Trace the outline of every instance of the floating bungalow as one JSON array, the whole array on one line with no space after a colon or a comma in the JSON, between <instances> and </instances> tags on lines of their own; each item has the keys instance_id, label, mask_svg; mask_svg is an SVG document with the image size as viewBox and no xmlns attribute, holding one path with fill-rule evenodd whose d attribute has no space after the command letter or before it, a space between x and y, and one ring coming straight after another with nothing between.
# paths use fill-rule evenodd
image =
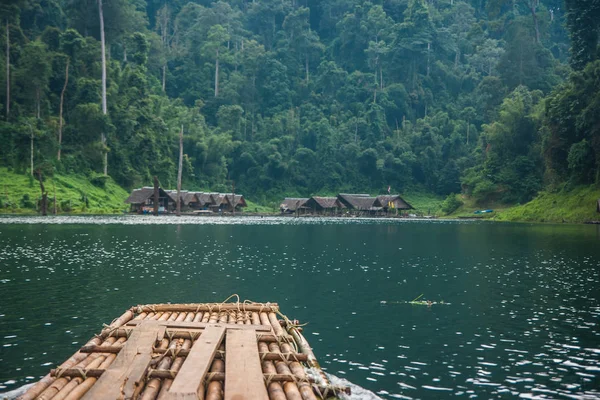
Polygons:
<instances>
[{"instance_id":1,"label":"floating bungalow","mask_svg":"<svg viewBox=\"0 0 600 400\"><path fill-rule=\"evenodd\" d=\"M297 321L293 321L282 315L276 303L254 303L246 301L233 303L156 304L132 307L95 336L67 360L27 390L22 396L21 400L46 399L184 399L229 400L260 399L285 400L290 399L316 400L350 394L349 388L332 385L320 366Z\"/></svg>"},{"instance_id":2,"label":"floating bungalow","mask_svg":"<svg viewBox=\"0 0 600 400\"><path fill-rule=\"evenodd\" d=\"M339 202L345 206L348 210L354 214L360 215L365 214L376 214L384 210L382 207L375 204L377 199L367 194L339 194L337 198Z\"/></svg>"},{"instance_id":3,"label":"floating bungalow","mask_svg":"<svg viewBox=\"0 0 600 400\"><path fill-rule=\"evenodd\" d=\"M241 195L230 193L225 194L223 193L210 193L211 202L206 204L208 208L215 212L224 211L224 212L241 211L241 208L247 207L244 197Z\"/></svg>"},{"instance_id":4,"label":"floating bungalow","mask_svg":"<svg viewBox=\"0 0 600 400\"><path fill-rule=\"evenodd\" d=\"M376 197L375 206L377 207L381 207L386 213L393 212L396 210L405 210L414 209L410 204L400 197L400 195L380 195Z\"/></svg>"},{"instance_id":5,"label":"floating bungalow","mask_svg":"<svg viewBox=\"0 0 600 400\"><path fill-rule=\"evenodd\" d=\"M130 211L133 213L141 213L152 212L154 207L154 187L144 187L142 188L133 190L129 197L125 201L126 204L130 204ZM174 208L175 201L166 191L159 187L159 213L165 213Z\"/></svg>"},{"instance_id":6,"label":"floating bungalow","mask_svg":"<svg viewBox=\"0 0 600 400\"><path fill-rule=\"evenodd\" d=\"M248 207L243 195L228 193L209 193L186 191L180 191L181 207L182 211L187 212L198 212L202 210L215 212L222 211L228 212L239 211L243 208ZM136 213L153 212L154 189L151 187L146 187L133 190L126 203L131 204L131 212ZM172 212L176 209L177 197L177 191L173 190L165 190L159 188L160 213Z\"/></svg>"},{"instance_id":7,"label":"floating bungalow","mask_svg":"<svg viewBox=\"0 0 600 400\"><path fill-rule=\"evenodd\" d=\"M306 201L305 206L314 214L324 214L335 215L339 213L342 209L346 208L343 203L340 202L337 197L320 197L314 196Z\"/></svg>"},{"instance_id":8,"label":"floating bungalow","mask_svg":"<svg viewBox=\"0 0 600 400\"><path fill-rule=\"evenodd\" d=\"M288 213L326 215L337 215L342 212L353 215L383 215L391 213L398 213L398 210L408 210L414 208L398 194L392 195L380 195L374 198L368 194L350 194L342 193L335 197L326 197L314 196L308 199L304 198L285 198L281 204L280 207L282 213Z\"/></svg>"},{"instance_id":9,"label":"floating bungalow","mask_svg":"<svg viewBox=\"0 0 600 400\"><path fill-rule=\"evenodd\" d=\"M306 213L308 209L306 206L306 204L309 199L307 198L285 198L280 205L280 209L281 213Z\"/></svg>"}]
</instances>

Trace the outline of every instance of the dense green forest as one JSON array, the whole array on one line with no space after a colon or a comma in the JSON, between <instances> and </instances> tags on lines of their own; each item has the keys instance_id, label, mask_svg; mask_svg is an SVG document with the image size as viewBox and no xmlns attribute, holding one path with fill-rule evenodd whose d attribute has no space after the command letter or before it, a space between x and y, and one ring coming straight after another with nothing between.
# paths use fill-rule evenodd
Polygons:
<instances>
[{"instance_id":1,"label":"dense green forest","mask_svg":"<svg viewBox=\"0 0 600 400\"><path fill-rule=\"evenodd\" d=\"M106 173L125 188L150 184L156 174L164 186L175 187L180 129L184 131L183 187L227 191L235 181L236 190L260 200L286 193L306 195L344 191L379 192L390 186L395 193L417 188L441 195L463 192L480 202L523 203L533 198L539 190L600 181L600 1L592 0L468 0L217 0L3 0L0 6L1 79L0 165L18 173L84 174L101 186Z\"/></svg>"}]
</instances>

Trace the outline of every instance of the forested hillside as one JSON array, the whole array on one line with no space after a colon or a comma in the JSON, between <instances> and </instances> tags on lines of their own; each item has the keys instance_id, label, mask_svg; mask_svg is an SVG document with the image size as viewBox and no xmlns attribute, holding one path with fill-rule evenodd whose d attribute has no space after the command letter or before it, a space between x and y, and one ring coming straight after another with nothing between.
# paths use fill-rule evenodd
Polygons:
<instances>
[{"instance_id":1,"label":"forested hillside","mask_svg":"<svg viewBox=\"0 0 600 400\"><path fill-rule=\"evenodd\" d=\"M3 73L0 78L2 110L0 164L24 174L40 169L46 174L85 174L98 180L105 172L125 188L149 184L155 174L167 188L176 186L179 130L184 130L184 187L227 191L235 181L236 190L259 199L286 193L310 194L345 191L376 192L392 187L394 192L417 186L442 196L463 191L483 203L487 201L512 203L529 201L542 187L597 182L600 177L600 57L598 46L600 3L594 0L494 0L319 0L3 0L0 6Z\"/></svg>"}]
</instances>

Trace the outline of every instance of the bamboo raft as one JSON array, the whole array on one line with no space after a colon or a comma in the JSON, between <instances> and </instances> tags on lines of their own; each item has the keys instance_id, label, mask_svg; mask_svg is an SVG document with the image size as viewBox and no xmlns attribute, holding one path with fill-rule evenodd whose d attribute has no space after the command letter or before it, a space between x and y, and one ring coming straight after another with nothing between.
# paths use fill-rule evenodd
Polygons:
<instances>
[{"instance_id":1,"label":"bamboo raft","mask_svg":"<svg viewBox=\"0 0 600 400\"><path fill-rule=\"evenodd\" d=\"M153 400L185 399L228 400L256 399L287 400L313 400L329 398L351 393L348 387L333 387L319 365L298 324L281 314L277 303L237 303L158 304L135 306L125 312L57 368L52 370L18 399L25 400L130 399Z\"/></svg>"}]
</instances>

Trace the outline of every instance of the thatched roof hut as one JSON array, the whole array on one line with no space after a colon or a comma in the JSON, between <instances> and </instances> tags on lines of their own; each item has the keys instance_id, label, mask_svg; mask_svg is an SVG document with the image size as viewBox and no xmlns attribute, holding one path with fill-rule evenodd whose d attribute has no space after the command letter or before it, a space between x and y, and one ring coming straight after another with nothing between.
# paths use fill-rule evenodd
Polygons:
<instances>
[{"instance_id":1,"label":"thatched roof hut","mask_svg":"<svg viewBox=\"0 0 600 400\"><path fill-rule=\"evenodd\" d=\"M212 198L211 193L198 192L196 195L199 201L199 205L203 207L207 207L210 206L213 202Z\"/></svg>"},{"instance_id":2,"label":"thatched roof hut","mask_svg":"<svg viewBox=\"0 0 600 400\"><path fill-rule=\"evenodd\" d=\"M403 210L414 209L412 206L403 199L402 199L400 195L379 195L376 199L375 206L380 207L387 211L389 210L396 209Z\"/></svg>"},{"instance_id":3,"label":"thatched roof hut","mask_svg":"<svg viewBox=\"0 0 600 400\"><path fill-rule=\"evenodd\" d=\"M154 187L145 187L138 189L134 189L130 195L124 202L131 205L131 212L141 212L145 206L150 206L154 204ZM168 210L170 205L174 204L174 201L167 192L160 188L159 189L159 207L164 207L163 211Z\"/></svg>"},{"instance_id":4,"label":"thatched roof hut","mask_svg":"<svg viewBox=\"0 0 600 400\"><path fill-rule=\"evenodd\" d=\"M236 208L247 207L247 204L243 196L244 195L228 193L230 194L225 194L225 198L227 202L232 208L234 207Z\"/></svg>"},{"instance_id":5,"label":"thatched roof hut","mask_svg":"<svg viewBox=\"0 0 600 400\"><path fill-rule=\"evenodd\" d=\"M306 198L285 198L281 204L280 203L280 208L281 212L295 212L301 209L306 209L306 202L310 199Z\"/></svg>"},{"instance_id":6,"label":"thatched roof hut","mask_svg":"<svg viewBox=\"0 0 600 400\"><path fill-rule=\"evenodd\" d=\"M243 196L244 195L229 193L210 193L210 203L206 203L207 206L213 209L218 209L227 211L231 211L235 208L237 210L244 207L247 207L247 204ZM203 202L206 198L205 196L200 196Z\"/></svg>"},{"instance_id":7,"label":"thatched roof hut","mask_svg":"<svg viewBox=\"0 0 600 400\"><path fill-rule=\"evenodd\" d=\"M324 197L312 196L305 204L306 207L316 212L332 211L344 208L346 207L339 201L337 197Z\"/></svg>"},{"instance_id":8,"label":"thatched roof hut","mask_svg":"<svg viewBox=\"0 0 600 400\"><path fill-rule=\"evenodd\" d=\"M144 187L139 189L134 189L130 195L125 201L125 203L130 204L139 204L146 203L153 200L154 191L154 187ZM159 188L159 199L165 199L163 198L171 199L168 193L161 188Z\"/></svg>"},{"instance_id":9,"label":"thatched roof hut","mask_svg":"<svg viewBox=\"0 0 600 400\"><path fill-rule=\"evenodd\" d=\"M344 206L351 210L364 211L377 211L381 210L381 207L375 205L376 199L375 197L371 197L367 194L339 194L337 198Z\"/></svg>"}]
</instances>

